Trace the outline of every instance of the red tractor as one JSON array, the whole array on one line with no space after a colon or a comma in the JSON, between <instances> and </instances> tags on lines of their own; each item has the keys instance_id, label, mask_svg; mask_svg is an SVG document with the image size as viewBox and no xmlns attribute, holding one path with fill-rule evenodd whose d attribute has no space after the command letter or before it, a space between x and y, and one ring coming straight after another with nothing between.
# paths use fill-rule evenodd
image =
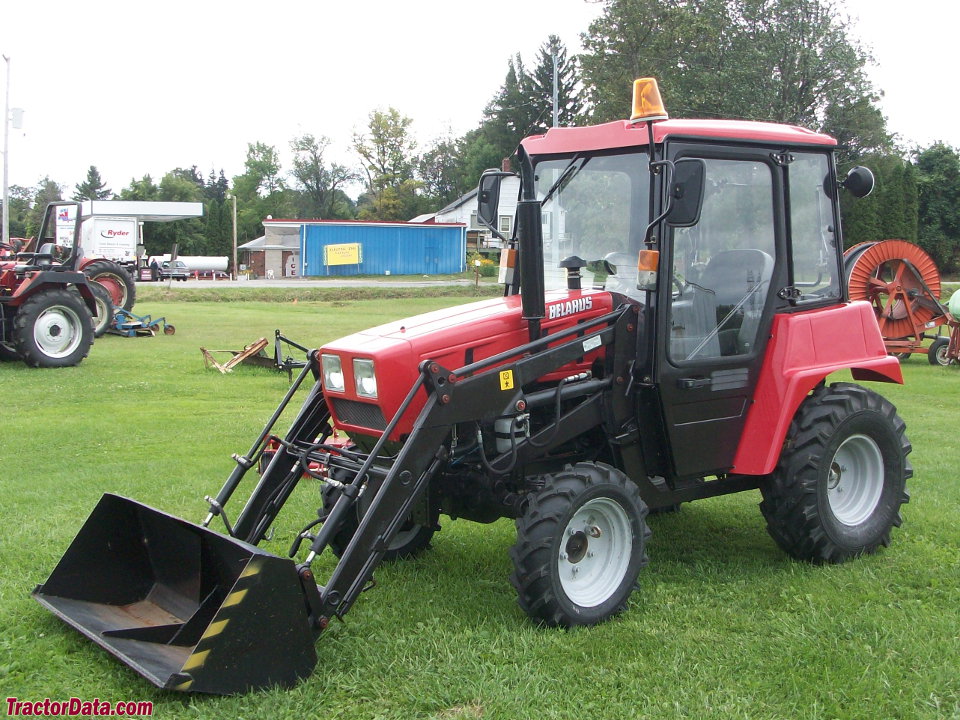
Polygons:
<instances>
[{"instance_id":1,"label":"red tractor","mask_svg":"<svg viewBox=\"0 0 960 720\"><path fill-rule=\"evenodd\" d=\"M85 274L76 270L79 254L79 226L68 219L76 216L78 203L58 202L48 205L39 235L34 242L37 252L24 252L14 245L2 248L6 255L0 257L0 360L22 360L32 367L64 367L76 365L88 354L94 338L94 316L103 317L112 311L109 300L100 288L88 283Z\"/></svg>"},{"instance_id":2,"label":"red tractor","mask_svg":"<svg viewBox=\"0 0 960 720\"><path fill-rule=\"evenodd\" d=\"M517 523L511 581L523 611L538 623L563 626L591 625L624 611L648 557L647 513L697 499L760 488L762 513L773 540L791 556L820 564L845 561L889 544L911 474L904 426L891 402L856 383L825 383L829 374L848 369L856 380L902 382L899 362L886 353L870 304L848 302L843 277L838 196L841 186L861 197L872 189L872 175L861 167L837 181L833 138L799 128L755 122L668 120L653 81L637 81L633 119L593 127L559 128L525 139L518 150L520 190L516 227L501 261L503 297L398 321L337 340L309 354L308 365L214 499L204 523L196 525L115 495L105 495L51 576L33 592L41 604L162 688L220 693L298 681L316 664L314 637L353 606L381 561L427 550L442 515L487 523L506 516ZM323 502L284 558L258 547L299 481L317 482ZM479 182L479 218L496 229L503 172L487 172ZM314 384L286 434L272 430L299 385L309 377ZM260 475L238 515L226 509L245 474L256 467ZM319 586L312 563L329 549L339 560ZM219 517L226 534L208 528Z\"/></svg>"}]
</instances>

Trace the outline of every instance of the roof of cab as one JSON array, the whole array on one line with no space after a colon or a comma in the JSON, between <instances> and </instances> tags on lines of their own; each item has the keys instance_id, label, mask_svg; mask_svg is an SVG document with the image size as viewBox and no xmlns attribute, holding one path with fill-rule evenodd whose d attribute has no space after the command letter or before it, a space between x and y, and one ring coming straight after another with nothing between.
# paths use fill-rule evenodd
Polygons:
<instances>
[{"instance_id":1,"label":"roof of cab","mask_svg":"<svg viewBox=\"0 0 960 720\"><path fill-rule=\"evenodd\" d=\"M763 122L732 120L695 120L679 119L656 122L653 126L655 142L659 143L669 139L689 138L728 141L742 141L780 145L809 145L835 147L837 143L833 137L796 126ZM545 134L526 138L521 144L530 155L555 154L644 146L648 145L648 134L647 123L622 120L593 126L551 128Z\"/></svg>"}]
</instances>

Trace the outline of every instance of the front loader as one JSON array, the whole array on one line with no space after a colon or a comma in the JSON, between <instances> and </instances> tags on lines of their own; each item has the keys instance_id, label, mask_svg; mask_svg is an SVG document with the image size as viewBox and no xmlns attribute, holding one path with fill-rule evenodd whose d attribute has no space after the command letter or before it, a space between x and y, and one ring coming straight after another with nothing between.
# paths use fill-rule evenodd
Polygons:
<instances>
[{"instance_id":1,"label":"front loader","mask_svg":"<svg viewBox=\"0 0 960 720\"><path fill-rule=\"evenodd\" d=\"M199 526L114 494L105 495L47 581L33 591L38 602L160 687L217 694L294 683L309 674L317 661L313 640L369 588L378 563L426 551L443 515L486 523L512 517L517 529L511 579L523 611L537 623L565 627L596 624L624 611L647 559L647 512L715 495L760 488L768 531L787 554L816 563L840 562L888 545L911 474L904 426L890 402L856 383L825 384L829 373L849 369L855 379L902 383L898 361L886 354L870 304L848 302L842 276L838 194L841 186L861 197L873 186L869 171L858 167L841 184L835 176L834 139L794 127L759 123L667 120L654 81L636 82L633 119L589 128L558 128L525 140L518 150L520 189L514 229L501 259L502 297L398 321L342 338L309 353L306 366L215 497ZM318 483L321 505L284 557L262 550L275 519L300 482ZM477 197L479 218L498 233L502 171L482 177ZM285 434L274 432L299 389L313 383ZM259 475L238 514L230 501L250 472ZM339 558L328 577L314 576L314 560L328 550Z\"/></svg>"}]
</instances>

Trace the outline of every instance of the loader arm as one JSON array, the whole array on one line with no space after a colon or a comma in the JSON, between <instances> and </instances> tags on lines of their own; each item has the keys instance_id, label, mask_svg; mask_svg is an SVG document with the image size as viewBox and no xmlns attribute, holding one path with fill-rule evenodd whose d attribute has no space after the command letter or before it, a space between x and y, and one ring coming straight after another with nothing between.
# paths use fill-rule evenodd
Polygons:
<instances>
[{"instance_id":1,"label":"loader arm","mask_svg":"<svg viewBox=\"0 0 960 720\"><path fill-rule=\"evenodd\" d=\"M420 365L420 377L412 391L422 386L429 396L395 462L382 479L370 477L365 492L376 493L357 530L321 593L320 617L343 616L367 584L397 531L447 459L447 441L453 427L460 423L494 418L509 409L520 410L525 402L523 389L544 375L570 363L601 346L610 346L620 332L624 341L634 337L636 306L624 305L614 311L560 333L527 344L451 372L438 364L427 360ZM618 423L618 418L604 414L601 402L613 379L591 386L579 404L555 420L556 428L547 428L537 435L517 442L514 449L518 463L537 457L588 428L606 422ZM357 492L342 494L326 522L330 523L338 512L353 505ZM627 402L614 402L613 416L628 417ZM406 402L390 425L398 421L407 406ZM323 542L316 543L311 551L322 551ZM356 488L362 480L360 473L352 483ZM629 387L616 394L626 397ZM382 437L389 436L389 426Z\"/></svg>"}]
</instances>

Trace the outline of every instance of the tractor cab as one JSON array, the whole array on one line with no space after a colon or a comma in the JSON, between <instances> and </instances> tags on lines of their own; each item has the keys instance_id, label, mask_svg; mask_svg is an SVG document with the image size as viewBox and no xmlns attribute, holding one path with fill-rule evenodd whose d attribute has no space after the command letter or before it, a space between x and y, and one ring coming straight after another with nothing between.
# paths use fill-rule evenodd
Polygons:
<instances>
[{"instance_id":1,"label":"tractor cab","mask_svg":"<svg viewBox=\"0 0 960 720\"><path fill-rule=\"evenodd\" d=\"M29 243L30 250L15 253L19 271L23 272L29 270L48 270L71 271L75 269L83 252L80 247L79 216L80 204L73 202L50 203L47 209L38 236Z\"/></svg>"},{"instance_id":2,"label":"tractor cab","mask_svg":"<svg viewBox=\"0 0 960 720\"><path fill-rule=\"evenodd\" d=\"M543 135L526 139L519 149L521 194L540 210L517 224L507 252L519 255L520 274L507 277L506 294L537 295L562 288L607 291L620 303L639 304L644 332L639 333L635 367L641 404L659 411L640 415L641 435L657 445L649 448L658 476L696 478L732 470L777 314L841 305L845 300L837 191L832 138L796 127L753 122L668 120L654 79L636 81L633 119L589 128L552 128ZM497 217L497 194L504 172L488 171L481 181L480 220L487 224ZM872 175L857 167L847 184L861 196L872 190ZM536 298L524 298L525 314L533 336L544 313Z\"/></svg>"}]
</instances>

